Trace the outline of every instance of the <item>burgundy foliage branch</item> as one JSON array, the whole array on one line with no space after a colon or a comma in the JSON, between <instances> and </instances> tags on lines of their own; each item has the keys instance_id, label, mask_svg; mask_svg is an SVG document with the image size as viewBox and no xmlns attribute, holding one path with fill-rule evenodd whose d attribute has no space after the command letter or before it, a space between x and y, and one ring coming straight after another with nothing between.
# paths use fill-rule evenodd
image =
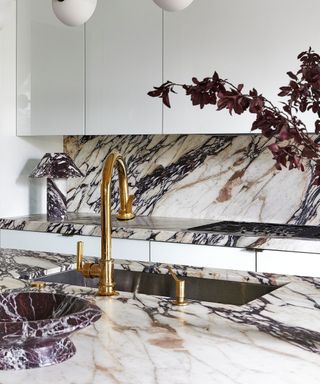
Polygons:
<instances>
[{"instance_id":1,"label":"burgundy foliage branch","mask_svg":"<svg viewBox=\"0 0 320 384\"><path fill-rule=\"evenodd\" d=\"M170 93L176 93L175 88L183 88L194 106L199 106L201 109L208 105L216 105L218 110L227 109L230 114L234 113L239 115L246 112L256 115L251 128L252 131L260 130L263 136L271 140L268 148L272 153L276 164L276 168L280 170L284 167L290 169L299 169L303 171L305 162L311 162L314 169L312 183L320 186L320 148L314 137L308 135L305 124L297 116L298 112L312 111L316 115L315 126L315 133L320 133L320 56L311 49L299 54L300 68L296 73L286 72L290 79L289 85L280 87L279 96L286 98L281 108L277 107L254 88L247 93L243 92L243 84L235 85L225 79L220 78L216 71L212 77L207 77L200 81L196 77L192 78L192 84L179 84L168 81L147 94L152 97L159 97L166 106L170 109Z\"/></svg>"}]
</instances>

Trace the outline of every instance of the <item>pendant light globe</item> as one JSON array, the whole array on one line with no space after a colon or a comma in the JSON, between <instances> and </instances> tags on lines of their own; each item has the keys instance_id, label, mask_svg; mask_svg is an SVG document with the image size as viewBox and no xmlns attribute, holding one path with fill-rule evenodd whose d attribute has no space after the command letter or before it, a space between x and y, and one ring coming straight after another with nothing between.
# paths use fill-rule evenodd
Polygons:
<instances>
[{"instance_id":1,"label":"pendant light globe","mask_svg":"<svg viewBox=\"0 0 320 384\"><path fill-rule=\"evenodd\" d=\"M59 20L63 23L68 26L78 26L82 25L88 21L93 14L96 8L97 4L97 0L52 0L52 8L54 13Z\"/></svg>"},{"instance_id":2,"label":"pendant light globe","mask_svg":"<svg viewBox=\"0 0 320 384\"><path fill-rule=\"evenodd\" d=\"M189 6L193 1L194 0L153 0L159 7L167 11L173 12L182 10Z\"/></svg>"}]
</instances>

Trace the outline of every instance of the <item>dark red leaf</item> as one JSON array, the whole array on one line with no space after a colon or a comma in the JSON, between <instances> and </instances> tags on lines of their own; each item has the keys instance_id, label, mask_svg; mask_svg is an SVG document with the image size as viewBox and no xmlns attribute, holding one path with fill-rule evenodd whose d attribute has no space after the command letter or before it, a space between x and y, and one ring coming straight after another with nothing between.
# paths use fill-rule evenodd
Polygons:
<instances>
[{"instance_id":1,"label":"dark red leaf","mask_svg":"<svg viewBox=\"0 0 320 384\"><path fill-rule=\"evenodd\" d=\"M287 75L292 79L297 81L298 80L297 76L292 72L291 71L287 72Z\"/></svg>"}]
</instances>

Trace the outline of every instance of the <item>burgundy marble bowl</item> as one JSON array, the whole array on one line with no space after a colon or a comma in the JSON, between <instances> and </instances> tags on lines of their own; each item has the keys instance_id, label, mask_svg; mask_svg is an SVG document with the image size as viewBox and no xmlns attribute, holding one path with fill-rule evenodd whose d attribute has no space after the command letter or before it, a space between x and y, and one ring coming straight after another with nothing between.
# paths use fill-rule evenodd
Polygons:
<instances>
[{"instance_id":1,"label":"burgundy marble bowl","mask_svg":"<svg viewBox=\"0 0 320 384\"><path fill-rule=\"evenodd\" d=\"M95 305L84 299L69 295L40 292L5 292L0 295L0 370L15 370L42 367L59 363L68 359L74 355L76 351L74 344L68 337L71 333L90 325L101 317L101 310Z\"/></svg>"}]
</instances>

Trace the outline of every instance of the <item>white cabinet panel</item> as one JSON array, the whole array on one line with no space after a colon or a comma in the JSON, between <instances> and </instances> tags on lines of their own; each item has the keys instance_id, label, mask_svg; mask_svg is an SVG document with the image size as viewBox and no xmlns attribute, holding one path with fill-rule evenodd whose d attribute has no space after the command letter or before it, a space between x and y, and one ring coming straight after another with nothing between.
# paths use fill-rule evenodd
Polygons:
<instances>
[{"instance_id":1,"label":"white cabinet panel","mask_svg":"<svg viewBox=\"0 0 320 384\"><path fill-rule=\"evenodd\" d=\"M277 251L271 251L266 250L257 253L257 272L263 272L285 274L295 275L308 276L320 277L320 254L312 253L293 252Z\"/></svg>"},{"instance_id":2,"label":"white cabinet panel","mask_svg":"<svg viewBox=\"0 0 320 384\"><path fill-rule=\"evenodd\" d=\"M169 243L151 242L150 247L151 251L150 256L152 262L158 262L204 267L251 271L255 271L255 252L239 248L233 248L213 246L179 244Z\"/></svg>"},{"instance_id":3,"label":"white cabinet panel","mask_svg":"<svg viewBox=\"0 0 320 384\"><path fill-rule=\"evenodd\" d=\"M40 251L61 253L72 254L76 254L76 242L81 240L85 242L85 256L97 256L99 247L99 238L92 237L74 236L70 237L52 233L42 233L26 231L5 230L1 230L1 247L5 248L22 249L34 251Z\"/></svg>"},{"instance_id":4,"label":"white cabinet panel","mask_svg":"<svg viewBox=\"0 0 320 384\"><path fill-rule=\"evenodd\" d=\"M84 252L85 256L93 256L100 257L100 237L84 236L63 236L59 234L49 233L42 233L25 231L5 230L1 230L1 247L4 248L23 249L27 250L52 252L70 254L75 254L77 241L84 241ZM122 259L144 261L149 261L149 242L147 241L120 239L112 239L112 256L116 259Z\"/></svg>"},{"instance_id":5,"label":"white cabinet panel","mask_svg":"<svg viewBox=\"0 0 320 384\"><path fill-rule=\"evenodd\" d=\"M17 134L21 136L28 135L55 135L84 134L84 27L69 28L56 19L52 11L51 0L17 0Z\"/></svg>"},{"instance_id":6,"label":"white cabinet panel","mask_svg":"<svg viewBox=\"0 0 320 384\"><path fill-rule=\"evenodd\" d=\"M16 76L16 49L15 45L16 39L16 5L14 1L8 2L1 1L0 4L0 10L1 14L0 19L0 88L0 123L1 141L3 141L3 136L10 135L14 135L16 123L16 96L15 92Z\"/></svg>"},{"instance_id":7,"label":"white cabinet panel","mask_svg":"<svg viewBox=\"0 0 320 384\"><path fill-rule=\"evenodd\" d=\"M279 87L289 82L286 72L298 68L297 54L311 46L317 52L320 48L318 15L320 11L320 4L318 0L310 0L306 2L299 0L272 0L264 1L249 0L245 1L233 0L224 1L202 0L195 0L189 7L180 12L166 12L164 18L164 81L169 80L180 83L189 83L194 75L201 80L217 71L222 78L226 78L235 84L244 83L247 89L254 87L273 101L280 99L277 95ZM253 115L247 114L231 117L227 111L216 112L216 106L209 106L202 109L193 106L182 90L180 95L171 95L172 110L164 108L164 133L249 133ZM303 34L297 25L303 28ZM310 129L315 130L311 123Z\"/></svg>"},{"instance_id":8,"label":"white cabinet panel","mask_svg":"<svg viewBox=\"0 0 320 384\"><path fill-rule=\"evenodd\" d=\"M112 257L115 259L136 260L139 261L149 261L149 241L138 240L116 239L112 239Z\"/></svg>"},{"instance_id":9,"label":"white cabinet panel","mask_svg":"<svg viewBox=\"0 0 320 384\"><path fill-rule=\"evenodd\" d=\"M111 134L136 134L161 133L162 125L162 108L161 101L156 102L146 94L156 84L160 84L162 80L162 12L151 0L100 0L93 16L86 25L86 134L94 135Z\"/></svg>"}]
</instances>

